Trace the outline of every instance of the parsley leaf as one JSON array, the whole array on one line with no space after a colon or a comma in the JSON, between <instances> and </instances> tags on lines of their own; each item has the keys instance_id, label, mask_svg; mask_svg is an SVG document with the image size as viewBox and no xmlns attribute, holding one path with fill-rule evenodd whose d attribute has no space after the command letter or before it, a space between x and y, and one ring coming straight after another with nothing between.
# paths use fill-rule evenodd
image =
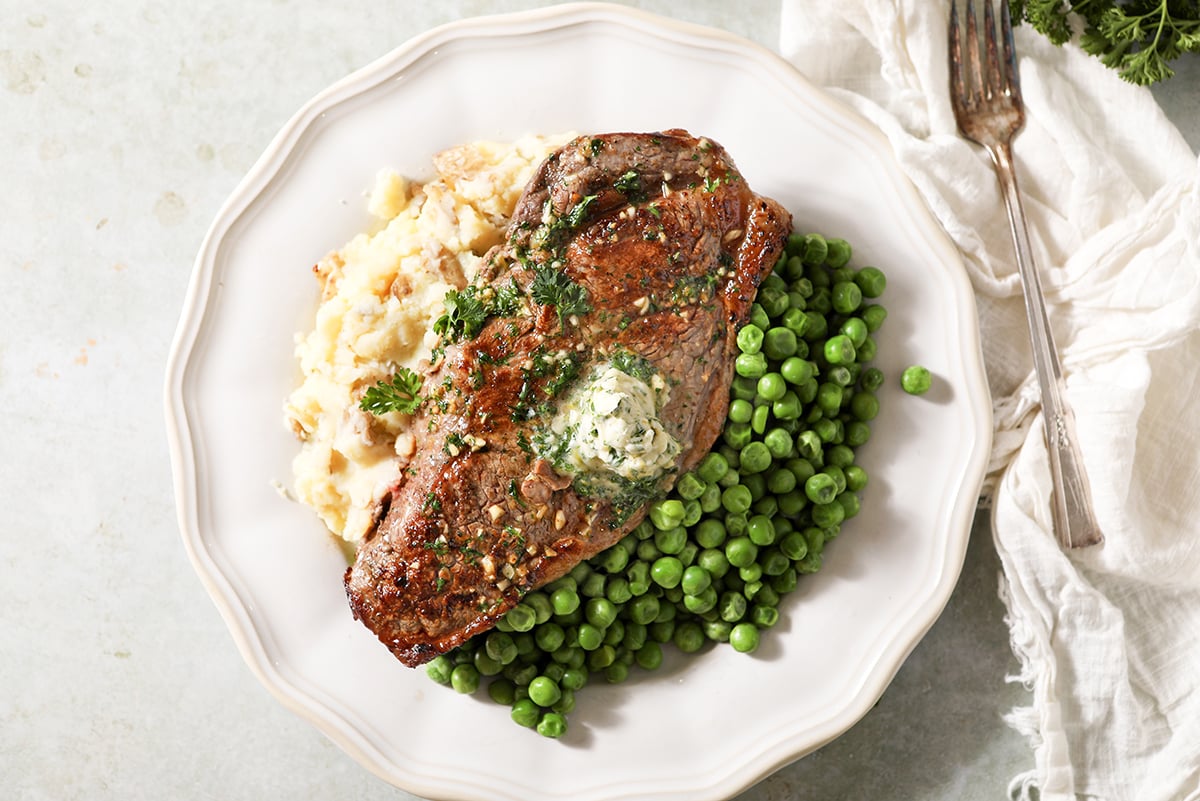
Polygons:
<instances>
[{"instance_id":1,"label":"parsley leaf","mask_svg":"<svg viewBox=\"0 0 1200 801\"><path fill-rule=\"evenodd\" d=\"M564 319L572 315L582 314L592 310L586 288L570 279L564 272L546 264L535 265L534 278L530 285L530 296L536 303L555 307L561 325Z\"/></svg>"},{"instance_id":2,"label":"parsley leaf","mask_svg":"<svg viewBox=\"0 0 1200 801\"><path fill-rule=\"evenodd\" d=\"M405 414L414 414L425 400L419 395L423 379L410 369L401 367L389 380L380 381L374 386L367 389L359 403L360 409L377 416L391 412L399 412Z\"/></svg>"},{"instance_id":3,"label":"parsley leaf","mask_svg":"<svg viewBox=\"0 0 1200 801\"><path fill-rule=\"evenodd\" d=\"M1012 0L1011 11L1014 21L1024 20L1053 43L1060 45L1071 39L1072 32L1071 19L1076 18L1083 23L1078 45L1131 83L1146 85L1169 79L1175 73L1169 64L1186 52L1200 53L1200 3L1195 0L1046 0Z\"/></svg>"},{"instance_id":4,"label":"parsley leaf","mask_svg":"<svg viewBox=\"0 0 1200 801\"><path fill-rule=\"evenodd\" d=\"M479 333L487 319L488 311L480 296L480 289L473 284L460 291L452 289L447 292L443 300L445 313L435 320L433 331L449 342L457 342L463 339L472 339Z\"/></svg>"}]
</instances>

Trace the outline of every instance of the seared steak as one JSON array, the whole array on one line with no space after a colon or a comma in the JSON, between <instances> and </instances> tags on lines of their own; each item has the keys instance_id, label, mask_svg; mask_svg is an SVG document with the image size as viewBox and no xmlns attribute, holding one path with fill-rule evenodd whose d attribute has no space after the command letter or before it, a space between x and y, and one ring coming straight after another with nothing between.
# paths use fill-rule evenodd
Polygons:
<instances>
[{"instance_id":1,"label":"seared steak","mask_svg":"<svg viewBox=\"0 0 1200 801\"><path fill-rule=\"evenodd\" d=\"M746 319L759 282L771 271L790 230L790 215L776 203L751 191L724 150L714 142L675 129L661 133L583 136L545 160L520 199L505 243L489 253L476 283L447 298L447 313L437 324L442 343L423 379L423 408L416 416L417 452L390 492L375 528L366 536L344 581L352 610L405 665L416 666L491 627L525 595L615 543L641 520L647 501L665 492L710 449L725 420L737 328Z\"/></svg>"}]
</instances>

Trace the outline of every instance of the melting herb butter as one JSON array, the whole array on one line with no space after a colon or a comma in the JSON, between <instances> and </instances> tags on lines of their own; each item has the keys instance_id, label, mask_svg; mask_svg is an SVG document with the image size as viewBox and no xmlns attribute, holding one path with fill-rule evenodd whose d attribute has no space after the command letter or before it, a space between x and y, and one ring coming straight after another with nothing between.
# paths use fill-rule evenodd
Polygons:
<instances>
[{"instance_id":1,"label":"melting herb butter","mask_svg":"<svg viewBox=\"0 0 1200 801\"><path fill-rule=\"evenodd\" d=\"M538 438L539 449L560 471L581 477L591 489L619 491L631 483L660 477L673 466L682 446L664 427L658 415L670 396L666 382L656 373L622 370L615 362L600 366L561 401L554 417Z\"/></svg>"}]
</instances>

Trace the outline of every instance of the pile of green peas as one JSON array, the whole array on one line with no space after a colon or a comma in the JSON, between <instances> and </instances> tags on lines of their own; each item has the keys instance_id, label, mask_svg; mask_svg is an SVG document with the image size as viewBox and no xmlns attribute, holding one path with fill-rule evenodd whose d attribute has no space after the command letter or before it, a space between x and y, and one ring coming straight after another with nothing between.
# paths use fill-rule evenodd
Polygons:
<instances>
[{"instance_id":1,"label":"pile of green peas","mask_svg":"<svg viewBox=\"0 0 1200 801\"><path fill-rule=\"evenodd\" d=\"M869 364L876 352L875 336L886 318L886 309L875 301L886 288L886 275L875 267L850 268L851 248L846 240L793 234L773 272L762 282L748 322L740 330L727 418L719 441L694 469L679 478L669 496L650 504L645 519L624 539L559 579L529 593L493 628L427 665L428 676L462 693L474 693L484 684L491 699L510 708L513 721L552 739L564 735L577 692L591 681L624 682L634 668L651 671L662 665L664 645L694 654L711 642L727 643L738 653L757 650L763 632L778 623L780 600L795 588L800 576L820 570L824 547L860 509L859 493L867 483L867 473L855 460L856 449L868 441L884 375Z\"/></svg>"}]
</instances>

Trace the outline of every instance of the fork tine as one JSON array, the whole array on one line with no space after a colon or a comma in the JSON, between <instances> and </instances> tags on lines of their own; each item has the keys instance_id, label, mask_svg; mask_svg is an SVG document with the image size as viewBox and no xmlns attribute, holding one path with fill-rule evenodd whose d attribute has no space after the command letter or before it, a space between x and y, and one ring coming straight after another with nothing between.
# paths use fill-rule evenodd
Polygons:
<instances>
[{"instance_id":1,"label":"fork tine","mask_svg":"<svg viewBox=\"0 0 1200 801\"><path fill-rule=\"evenodd\" d=\"M958 14L958 5L957 0L952 0L948 30L949 61L952 98L956 104L966 97L962 70L962 50Z\"/></svg>"},{"instance_id":2,"label":"fork tine","mask_svg":"<svg viewBox=\"0 0 1200 801\"><path fill-rule=\"evenodd\" d=\"M982 100L983 92L983 83L978 42L977 24L974 3L968 0L967 4L966 23L967 64L968 102L974 105Z\"/></svg>"},{"instance_id":3,"label":"fork tine","mask_svg":"<svg viewBox=\"0 0 1200 801\"><path fill-rule=\"evenodd\" d=\"M1008 91L1017 103L1021 104L1021 98L1019 74L1014 43L1009 4L1008 0L1001 0L1001 34L1003 43L1004 89Z\"/></svg>"},{"instance_id":4,"label":"fork tine","mask_svg":"<svg viewBox=\"0 0 1200 801\"><path fill-rule=\"evenodd\" d=\"M985 56L984 95L989 99L1002 93L1004 88L1004 81L999 60L996 40L995 17L992 0L985 0L984 7L984 40Z\"/></svg>"}]
</instances>

